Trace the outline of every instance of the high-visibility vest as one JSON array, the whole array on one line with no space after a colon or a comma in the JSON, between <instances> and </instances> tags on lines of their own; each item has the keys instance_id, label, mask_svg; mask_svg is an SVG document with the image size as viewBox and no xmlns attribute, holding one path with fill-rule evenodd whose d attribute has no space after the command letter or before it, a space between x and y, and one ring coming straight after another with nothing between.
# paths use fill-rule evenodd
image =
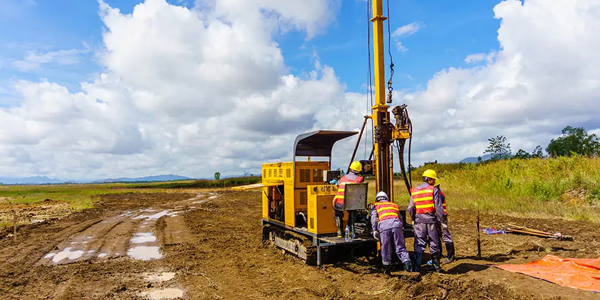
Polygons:
<instances>
[{"instance_id":1,"label":"high-visibility vest","mask_svg":"<svg viewBox=\"0 0 600 300\"><path fill-rule=\"evenodd\" d=\"M338 190L334 198L334 202L338 204L343 205L344 204L345 194L345 185L349 183L351 184L354 183L360 183L363 181L363 177L359 176L358 175L356 179L352 180L347 179L345 175L340 179L339 183Z\"/></svg>"},{"instance_id":2,"label":"high-visibility vest","mask_svg":"<svg viewBox=\"0 0 600 300\"><path fill-rule=\"evenodd\" d=\"M378 215L378 220L381 221L391 219L399 219L398 212L399 214L399 209L398 205L392 202L386 202L375 202L374 205Z\"/></svg>"},{"instance_id":3,"label":"high-visibility vest","mask_svg":"<svg viewBox=\"0 0 600 300\"><path fill-rule=\"evenodd\" d=\"M411 194L414 204L416 208L416 214L424 214L431 213L435 210L433 197L434 195L434 186L428 186L422 189L414 188L411 189Z\"/></svg>"}]
</instances>

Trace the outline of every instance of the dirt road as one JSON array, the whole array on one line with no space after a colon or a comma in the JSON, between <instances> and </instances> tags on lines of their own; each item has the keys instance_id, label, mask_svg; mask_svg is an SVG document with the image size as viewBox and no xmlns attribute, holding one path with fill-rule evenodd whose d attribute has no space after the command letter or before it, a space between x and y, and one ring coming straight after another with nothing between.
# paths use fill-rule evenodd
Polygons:
<instances>
[{"instance_id":1,"label":"dirt road","mask_svg":"<svg viewBox=\"0 0 600 300\"><path fill-rule=\"evenodd\" d=\"M550 231L557 231L577 237L574 242L545 240L539 238L510 235L483 236L483 260L475 260L476 244L473 212L467 211L452 211L450 227L455 238L459 260L444 267L446 274L410 274L400 271L387 278L368 266L351 261L337 262L319 268L308 266L274 248L262 245L260 221L260 193L234 192L226 190L197 190L147 194L120 194L104 196L97 207L62 219L32 225L21 229L18 244L5 236L0 239L0 299L201 299L390 299L599 299L600 295L559 286L522 275L511 273L489 266L500 263L522 263L541 258L549 253L567 257L600 257L600 231L595 224L559 220L527 219L482 215L482 225L500 227L513 223Z\"/></svg>"}]
</instances>

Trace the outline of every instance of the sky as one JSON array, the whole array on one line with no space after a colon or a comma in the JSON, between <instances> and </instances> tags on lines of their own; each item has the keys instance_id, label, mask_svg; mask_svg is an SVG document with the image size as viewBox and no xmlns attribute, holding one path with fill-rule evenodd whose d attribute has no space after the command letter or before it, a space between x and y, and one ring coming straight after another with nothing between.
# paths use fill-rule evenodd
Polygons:
<instances>
[{"instance_id":1,"label":"sky","mask_svg":"<svg viewBox=\"0 0 600 300\"><path fill-rule=\"evenodd\" d=\"M291 161L293 141L298 134L321 129L358 131L368 110L368 39L367 2L363 0L316 0L294 1L264 0L106 0L96 1L38 0L0 0L0 177L47 176L67 180L176 174L197 178L259 172L262 162ZM520 148L530 152L538 145L546 146L566 125L579 126L600 134L600 2L592 0L571 0L439 1L395 0L390 2L390 43L386 43L395 64L393 105L407 104L414 127L413 165L428 161L455 162L467 157L483 155L489 138L506 135L514 154ZM349 138L334 146L333 168L347 166L356 139ZM368 152L361 146L358 156L362 159Z\"/></svg>"}]
</instances>

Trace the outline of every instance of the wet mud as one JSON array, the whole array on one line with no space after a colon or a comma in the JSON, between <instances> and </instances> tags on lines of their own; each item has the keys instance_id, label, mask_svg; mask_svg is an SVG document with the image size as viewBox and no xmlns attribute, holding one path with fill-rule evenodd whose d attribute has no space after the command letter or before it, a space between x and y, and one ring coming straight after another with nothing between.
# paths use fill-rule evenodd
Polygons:
<instances>
[{"instance_id":1,"label":"wet mud","mask_svg":"<svg viewBox=\"0 0 600 300\"><path fill-rule=\"evenodd\" d=\"M494 268L495 263L522 263L542 258L547 254L579 258L600 256L600 231L596 224L576 221L518 218L499 215L481 215L482 227L502 228L514 224L575 236L575 241L558 241L518 235L482 235L482 259L477 258L475 212L451 210L450 228L456 243L458 260L443 267L443 274L394 272L388 278L362 260L345 259L331 262L321 267L307 266L301 261L261 241L260 208L260 193L223 190L192 190L149 194L119 194L104 196L96 208L54 220L21 228L18 243L4 234L0 239L0 299L462 299L599 299L599 294L557 286L544 281ZM412 239L408 239L408 248L412 250Z\"/></svg>"}]
</instances>

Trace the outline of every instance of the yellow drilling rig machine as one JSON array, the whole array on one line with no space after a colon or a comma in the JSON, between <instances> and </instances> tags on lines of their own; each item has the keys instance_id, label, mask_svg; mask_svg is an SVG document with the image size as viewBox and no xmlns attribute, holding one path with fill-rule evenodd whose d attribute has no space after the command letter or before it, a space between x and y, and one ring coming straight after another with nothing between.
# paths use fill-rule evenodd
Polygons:
<instances>
[{"instance_id":1,"label":"yellow drilling rig machine","mask_svg":"<svg viewBox=\"0 0 600 300\"><path fill-rule=\"evenodd\" d=\"M334 219L333 199L338 191L338 186L333 182L341 176L341 171L332 170L331 159L333 146L338 141L359 134L350 162L354 161L362 137L366 127L370 124L373 135L371 153L368 159L360 160L363 176L371 176L375 178L375 192L384 191L389 195L390 201L394 201L393 182L394 173L393 148L398 149L400 170L407 189L411 188L410 175L407 177L403 154L407 151L410 165L410 140L412 133L412 125L405 105L397 106L390 110L388 103L392 103L392 87L393 63L390 64L391 72L386 96L384 57L384 35L383 24L387 19L383 14L382 0L372 0L372 16L371 20L373 35L374 77L373 88L375 95L375 102L372 106L372 114L364 117L361 131L335 131L321 130L298 135L293 146L292 162L266 163L262 165L262 183L234 188L240 190L258 188L262 189L262 211L263 241L271 243L304 260L308 263L320 265L327 257L352 253L359 248L367 256L377 253L377 241L371 235L371 227L369 221L369 203L375 201L367 199L368 183L345 184L344 223L350 226L350 236L339 237ZM406 223L405 211L401 211L404 221L405 236L413 237L412 227ZM409 146L405 152L405 146L408 141ZM388 24L388 39L390 29Z\"/></svg>"}]
</instances>

